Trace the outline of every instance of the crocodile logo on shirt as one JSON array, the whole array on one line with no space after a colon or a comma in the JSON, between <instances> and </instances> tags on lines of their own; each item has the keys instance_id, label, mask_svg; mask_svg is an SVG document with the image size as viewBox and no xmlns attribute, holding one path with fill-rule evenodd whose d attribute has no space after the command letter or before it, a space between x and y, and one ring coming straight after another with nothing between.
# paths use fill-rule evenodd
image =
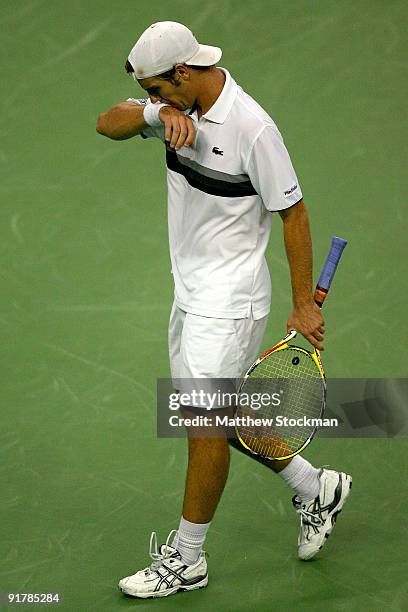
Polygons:
<instances>
[{"instance_id":1,"label":"crocodile logo on shirt","mask_svg":"<svg viewBox=\"0 0 408 612\"><path fill-rule=\"evenodd\" d=\"M223 155L223 151L219 150L218 147L213 147L212 150L213 153L217 155Z\"/></svg>"}]
</instances>

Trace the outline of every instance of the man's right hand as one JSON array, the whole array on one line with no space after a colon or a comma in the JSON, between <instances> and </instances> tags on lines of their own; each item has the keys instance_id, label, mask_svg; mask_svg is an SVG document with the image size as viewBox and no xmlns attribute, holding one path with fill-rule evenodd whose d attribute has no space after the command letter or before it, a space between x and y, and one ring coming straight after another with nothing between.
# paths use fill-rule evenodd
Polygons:
<instances>
[{"instance_id":1,"label":"man's right hand","mask_svg":"<svg viewBox=\"0 0 408 612\"><path fill-rule=\"evenodd\" d=\"M194 142L196 131L193 122L190 117L185 115L180 111L170 106L163 106L159 112L159 117L165 127L165 138L166 142L169 142L169 146L177 150L184 146L191 147Z\"/></svg>"}]
</instances>

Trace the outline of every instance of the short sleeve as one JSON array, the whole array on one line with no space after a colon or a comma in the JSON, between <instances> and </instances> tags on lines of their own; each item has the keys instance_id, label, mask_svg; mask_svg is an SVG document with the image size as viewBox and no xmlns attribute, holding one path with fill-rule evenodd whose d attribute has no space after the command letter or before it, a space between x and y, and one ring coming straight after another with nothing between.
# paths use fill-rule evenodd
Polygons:
<instances>
[{"instance_id":1,"label":"short sleeve","mask_svg":"<svg viewBox=\"0 0 408 612\"><path fill-rule=\"evenodd\" d=\"M158 138L164 142L165 140L165 129L163 125L156 127L152 127L150 126L145 128L140 134L142 138L149 138L153 137ZM142 99L128 98L127 101L128 102L144 106L148 105L153 103L148 99Z\"/></svg>"},{"instance_id":2,"label":"short sleeve","mask_svg":"<svg viewBox=\"0 0 408 612\"><path fill-rule=\"evenodd\" d=\"M248 161L248 175L255 189L262 199L265 206L271 212L287 209L302 199L302 192L288 152L285 146L281 135L277 128L271 125L266 125L254 142Z\"/></svg>"}]
</instances>

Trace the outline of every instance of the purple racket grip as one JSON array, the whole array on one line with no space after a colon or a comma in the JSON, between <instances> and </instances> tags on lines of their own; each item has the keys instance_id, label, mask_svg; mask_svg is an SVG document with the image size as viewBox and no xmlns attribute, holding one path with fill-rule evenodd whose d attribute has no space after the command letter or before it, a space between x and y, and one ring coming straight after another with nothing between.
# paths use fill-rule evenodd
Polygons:
<instances>
[{"instance_id":1,"label":"purple racket grip","mask_svg":"<svg viewBox=\"0 0 408 612\"><path fill-rule=\"evenodd\" d=\"M328 254L322 271L317 284L319 288L323 289L327 291L329 290L332 281L338 265L340 259L343 251L347 243L347 241L337 236L333 236L330 250Z\"/></svg>"}]
</instances>

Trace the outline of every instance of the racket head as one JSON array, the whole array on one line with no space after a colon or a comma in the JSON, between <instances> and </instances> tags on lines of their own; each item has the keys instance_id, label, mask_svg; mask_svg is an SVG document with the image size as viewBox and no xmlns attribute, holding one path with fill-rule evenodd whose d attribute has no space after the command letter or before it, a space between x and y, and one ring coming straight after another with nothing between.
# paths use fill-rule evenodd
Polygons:
<instances>
[{"instance_id":1,"label":"racket head","mask_svg":"<svg viewBox=\"0 0 408 612\"><path fill-rule=\"evenodd\" d=\"M300 347L288 344L288 340L294 337L295 333L291 332L283 340L261 356L250 368L243 379L239 389L239 401L235 416L235 428L236 434L242 445L252 453L273 460L283 460L291 458L302 451L311 441L317 429L317 424L302 426L282 423L283 418L298 420L305 418L320 419L324 412L326 400L326 380L318 349L312 352ZM271 395L278 393L280 398L280 404L261 406L256 410L247 405L248 398L265 394ZM266 420L267 425L256 426L248 419L238 417L248 417ZM245 397L246 404L241 403Z\"/></svg>"},{"instance_id":2,"label":"racket head","mask_svg":"<svg viewBox=\"0 0 408 612\"><path fill-rule=\"evenodd\" d=\"M245 375L239 389L239 399L243 394L250 395L263 389L267 393L280 391L281 403L276 407L269 405L258 412L257 417L275 420L276 416L292 418L296 421L297 417L304 418L321 419L326 405L326 380L319 352L316 348L312 353L298 346L289 345L289 341L296 336L296 330L291 330L283 340L258 358ZM257 430L255 425L247 427L236 420L241 416L251 415L239 402L235 415L235 430L238 438L243 446L253 453L268 459L282 460L291 458L302 451L311 441L317 429L317 424L299 429L293 428L289 431L272 424L264 425ZM321 273L314 295L315 302L322 307L330 287L347 241L337 236L333 236L330 249ZM279 386L285 387L287 393L285 397L282 391ZM252 415L255 411L250 408Z\"/></svg>"}]
</instances>

